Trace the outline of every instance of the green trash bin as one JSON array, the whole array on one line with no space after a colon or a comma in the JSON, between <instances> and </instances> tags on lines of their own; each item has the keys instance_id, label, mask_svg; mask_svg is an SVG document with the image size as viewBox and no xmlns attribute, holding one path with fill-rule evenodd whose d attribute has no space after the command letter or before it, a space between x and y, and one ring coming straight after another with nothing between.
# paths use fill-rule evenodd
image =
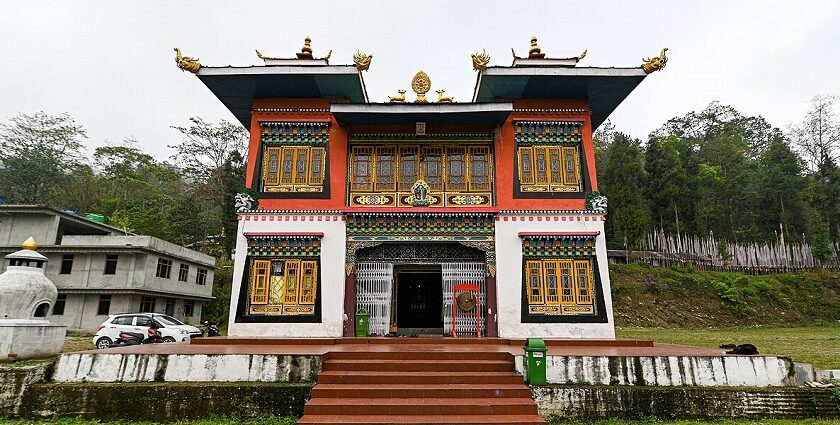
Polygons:
<instances>
[{"instance_id":1,"label":"green trash bin","mask_svg":"<svg viewBox=\"0 0 840 425\"><path fill-rule=\"evenodd\" d=\"M547 349L544 340L540 338L527 338L524 346L525 356L525 361L526 383L529 385L546 385L546 357Z\"/></svg>"},{"instance_id":2,"label":"green trash bin","mask_svg":"<svg viewBox=\"0 0 840 425\"><path fill-rule=\"evenodd\" d=\"M369 314L367 310L362 308L356 312L355 319L355 337L368 337L369 321Z\"/></svg>"}]
</instances>

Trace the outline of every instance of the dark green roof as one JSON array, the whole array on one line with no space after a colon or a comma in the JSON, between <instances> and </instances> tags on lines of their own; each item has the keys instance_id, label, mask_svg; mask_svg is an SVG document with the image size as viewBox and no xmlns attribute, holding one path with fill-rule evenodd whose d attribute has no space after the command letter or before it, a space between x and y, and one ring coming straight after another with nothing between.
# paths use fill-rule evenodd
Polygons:
<instances>
[{"instance_id":1,"label":"dark green roof","mask_svg":"<svg viewBox=\"0 0 840 425\"><path fill-rule=\"evenodd\" d=\"M588 101L591 109L593 129L597 128L638 85L648 75L640 68L603 68L556 66L519 66L515 67L490 67L479 73L473 98L473 102L489 102L501 100L534 99L580 99Z\"/></svg>"}]
</instances>

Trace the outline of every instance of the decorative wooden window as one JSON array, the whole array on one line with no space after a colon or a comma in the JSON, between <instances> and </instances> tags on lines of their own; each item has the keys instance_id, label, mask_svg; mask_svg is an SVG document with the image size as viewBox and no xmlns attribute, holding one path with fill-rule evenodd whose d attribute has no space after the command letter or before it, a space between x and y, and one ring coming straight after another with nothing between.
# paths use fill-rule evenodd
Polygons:
<instances>
[{"instance_id":1,"label":"decorative wooden window","mask_svg":"<svg viewBox=\"0 0 840 425\"><path fill-rule=\"evenodd\" d=\"M255 260L253 263L251 290L251 304L268 304L268 273L271 262L270 260Z\"/></svg>"},{"instance_id":2,"label":"decorative wooden window","mask_svg":"<svg viewBox=\"0 0 840 425\"><path fill-rule=\"evenodd\" d=\"M317 292L319 283L318 266L318 258L320 254L320 235L298 235L285 237L269 236L250 236L246 235L248 239L248 256L252 259L250 273L250 302L247 314L269 316L314 316L316 311Z\"/></svg>"},{"instance_id":3,"label":"decorative wooden window","mask_svg":"<svg viewBox=\"0 0 840 425\"><path fill-rule=\"evenodd\" d=\"M351 191L373 191L372 157L374 149L373 147L363 147L359 146L352 149L351 178Z\"/></svg>"},{"instance_id":4,"label":"decorative wooden window","mask_svg":"<svg viewBox=\"0 0 840 425\"><path fill-rule=\"evenodd\" d=\"M419 177L419 162L418 147L414 146L401 146L399 149L399 174L400 178L398 183L399 187L399 191L410 191L412 186L417 180Z\"/></svg>"},{"instance_id":5,"label":"decorative wooden window","mask_svg":"<svg viewBox=\"0 0 840 425\"><path fill-rule=\"evenodd\" d=\"M432 191L439 191L443 189L443 174L442 147L422 147L421 164L421 178L424 179Z\"/></svg>"},{"instance_id":6,"label":"decorative wooden window","mask_svg":"<svg viewBox=\"0 0 840 425\"><path fill-rule=\"evenodd\" d=\"M469 160L470 168L469 173L470 177L469 186L470 191L489 191L491 187L490 162L490 148L482 146L471 146L469 149Z\"/></svg>"},{"instance_id":7,"label":"decorative wooden window","mask_svg":"<svg viewBox=\"0 0 840 425\"><path fill-rule=\"evenodd\" d=\"M441 144L413 145L358 145L350 147L349 176L350 206L412 206L413 186L420 179L428 185L429 195L426 206L436 207L445 206L487 206L492 204L492 165L493 161L490 145L445 145Z\"/></svg>"},{"instance_id":8,"label":"decorative wooden window","mask_svg":"<svg viewBox=\"0 0 840 425\"><path fill-rule=\"evenodd\" d=\"M581 155L580 155L582 123L576 122L515 122L516 158L517 173L519 180L519 193L576 193L583 192L583 180L581 170Z\"/></svg>"},{"instance_id":9,"label":"decorative wooden window","mask_svg":"<svg viewBox=\"0 0 840 425\"><path fill-rule=\"evenodd\" d=\"M544 234L523 232L519 234L522 239L523 261L523 287L525 294L523 301L523 321L551 321L550 316L597 316L602 312L596 311L596 288L593 267L595 255L595 240L597 232L582 234Z\"/></svg>"},{"instance_id":10,"label":"decorative wooden window","mask_svg":"<svg viewBox=\"0 0 840 425\"><path fill-rule=\"evenodd\" d=\"M323 192L326 172L326 147L328 139L328 123L262 123L263 160L262 167L262 191L273 193L300 193Z\"/></svg>"}]
</instances>

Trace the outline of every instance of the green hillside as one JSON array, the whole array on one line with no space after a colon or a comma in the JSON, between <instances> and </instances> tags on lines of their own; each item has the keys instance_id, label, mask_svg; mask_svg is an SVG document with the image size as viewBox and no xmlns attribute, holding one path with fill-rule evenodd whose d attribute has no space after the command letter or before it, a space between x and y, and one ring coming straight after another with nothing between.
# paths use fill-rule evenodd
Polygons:
<instances>
[{"instance_id":1,"label":"green hillside","mask_svg":"<svg viewBox=\"0 0 840 425\"><path fill-rule=\"evenodd\" d=\"M788 326L836 323L840 318L840 272L802 272L768 275L750 275L741 273L700 271L690 268L655 268L638 264L616 264L610 266L610 271L616 327L651 327L722 328L758 326Z\"/></svg>"}]
</instances>

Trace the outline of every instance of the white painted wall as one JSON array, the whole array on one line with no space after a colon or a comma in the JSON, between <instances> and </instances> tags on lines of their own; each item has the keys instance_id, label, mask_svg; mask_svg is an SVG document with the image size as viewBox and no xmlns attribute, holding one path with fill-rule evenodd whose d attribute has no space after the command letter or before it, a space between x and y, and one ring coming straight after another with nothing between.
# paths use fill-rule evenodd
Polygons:
<instances>
[{"instance_id":1,"label":"white painted wall","mask_svg":"<svg viewBox=\"0 0 840 425\"><path fill-rule=\"evenodd\" d=\"M346 228L341 214L291 214L262 213L240 215L233 277L228 334L232 336L301 337L342 337L343 321L344 285L345 278L344 267L346 244ZM319 232L324 233L321 243L320 286L322 323L234 323L247 255L247 245L246 232Z\"/></svg>"},{"instance_id":2,"label":"white painted wall","mask_svg":"<svg viewBox=\"0 0 840 425\"><path fill-rule=\"evenodd\" d=\"M499 336L506 338L542 337L547 338L614 338L615 335L604 229L603 215L587 213L577 213L544 215L507 213L497 215L496 228L497 286L498 299L497 304ZM603 295L607 312L607 323L521 323L522 271L522 243L518 232L587 232L595 231L601 232L596 239L596 251Z\"/></svg>"}]
</instances>

